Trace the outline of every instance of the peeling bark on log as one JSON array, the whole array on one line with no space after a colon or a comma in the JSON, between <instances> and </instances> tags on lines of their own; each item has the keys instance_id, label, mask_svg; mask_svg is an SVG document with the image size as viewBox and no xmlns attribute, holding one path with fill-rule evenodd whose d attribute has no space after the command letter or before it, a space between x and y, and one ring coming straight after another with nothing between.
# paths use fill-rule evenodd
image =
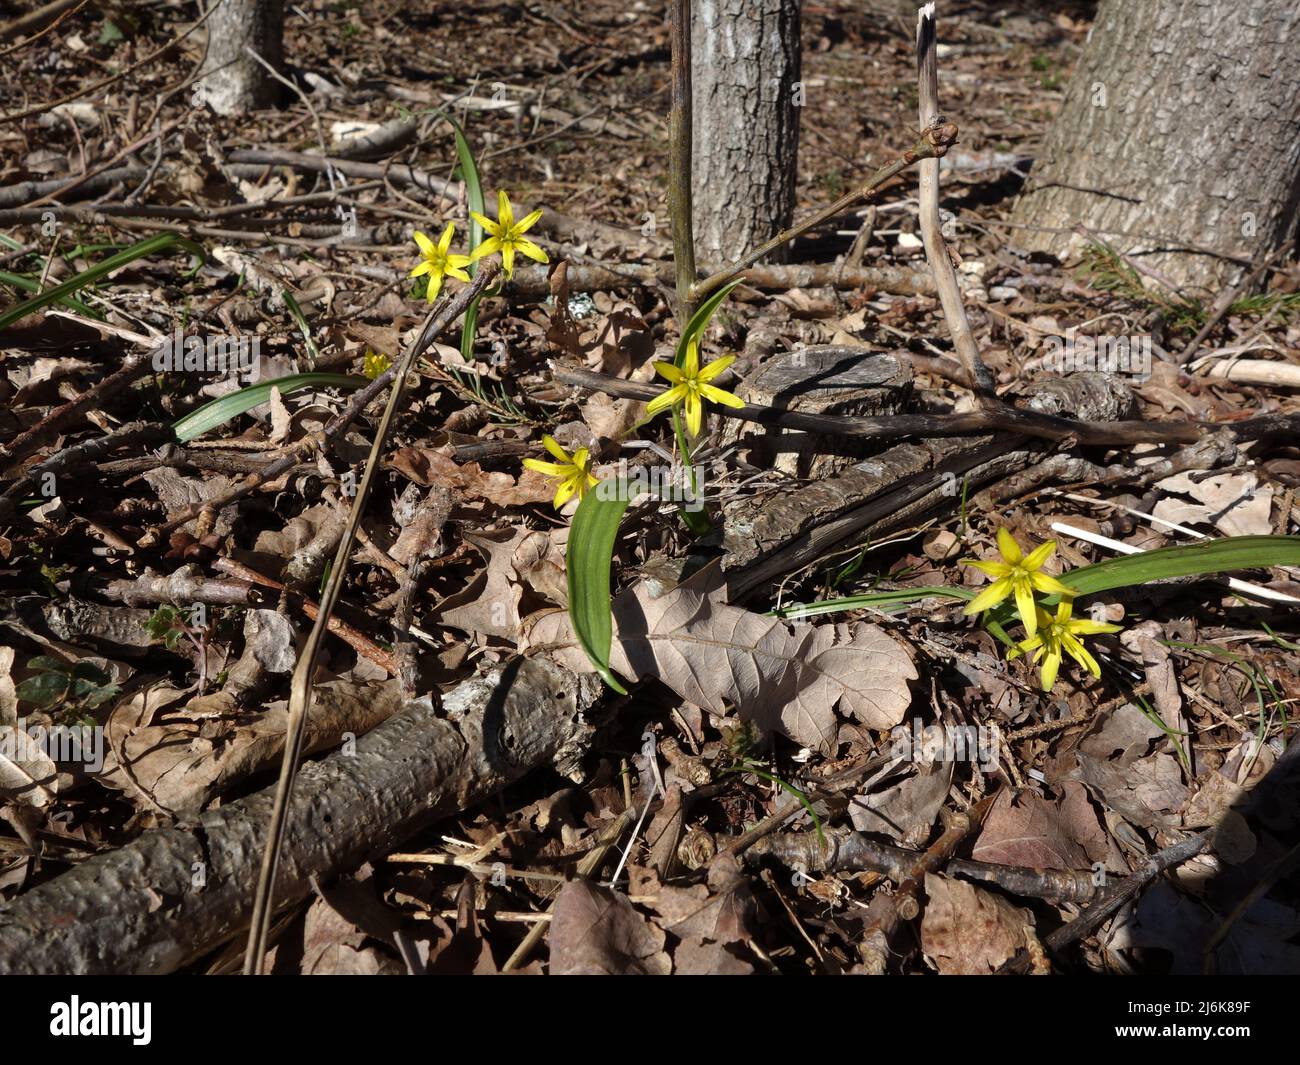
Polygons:
<instances>
[{"instance_id":1,"label":"peeling bark on log","mask_svg":"<svg viewBox=\"0 0 1300 1065\"><path fill-rule=\"evenodd\" d=\"M546 762L573 776L591 733L582 713L601 696L596 677L580 677L544 659L516 659L491 673L464 682L445 697L441 716L425 696L358 741L354 753L342 752L302 768L292 804L276 897L283 905L309 895L311 879L326 879L384 854L432 819L466 808ZM248 922L274 791L270 788L201 816L197 823L150 831L125 847L98 856L0 906L0 973L95 974L164 973L175 971L240 932Z\"/></svg>"},{"instance_id":2,"label":"peeling bark on log","mask_svg":"<svg viewBox=\"0 0 1300 1065\"><path fill-rule=\"evenodd\" d=\"M798 412L829 415L873 416L895 413L904 407L911 394L912 372L910 363L893 354L873 352L848 346L816 345L770 356L735 391L746 402ZM749 464L812 479L825 478L871 455L871 442L828 435L783 430L780 426L757 427L730 420L723 423L721 439L723 445L742 440L751 445L748 456Z\"/></svg>"},{"instance_id":3,"label":"peeling bark on log","mask_svg":"<svg viewBox=\"0 0 1300 1065\"><path fill-rule=\"evenodd\" d=\"M962 482L967 479L969 492L1030 466L1050 451L1052 445L1019 437L940 437L896 445L838 475L815 481L797 489L742 499L728 507L724 527L725 566L731 602L738 603L774 581L853 538L880 537L917 522L926 514L959 502ZM1031 384L1026 407L1048 414L1070 414L1083 420L1122 420L1134 400L1129 390L1114 374L1081 373Z\"/></svg>"}]
</instances>

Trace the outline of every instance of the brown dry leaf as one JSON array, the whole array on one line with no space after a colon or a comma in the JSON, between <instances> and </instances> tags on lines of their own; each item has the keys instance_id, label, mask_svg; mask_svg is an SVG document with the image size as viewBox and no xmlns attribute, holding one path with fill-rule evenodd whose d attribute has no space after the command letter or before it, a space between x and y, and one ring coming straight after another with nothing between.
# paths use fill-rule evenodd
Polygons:
<instances>
[{"instance_id":1,"label":"brown dry leaf","mask_svg":"<svg viewBox=\"0 0 1300 1065\"><path fill-rule=\"evenodd\" d=\"M668 975L672 965L664 950L665 934L639 914L624 895L585 881L570 881L563 885L556 900L550 931L550 972L554 975Z\"/></svg>"},{"instance_id":2,"label":"brown dry leaf","mask_svg":"<svg viewBox=\"0 0 1300 1065\"><path fill-rule=\"evenodd\" d=\"M724 603L721 588L703 591L709 572L655 598L644 580L619 594L612 606L616 631L609 661L617 672L634 680L657 678L688 702L722 715L730 705L763 729L775 730L825 754L833 750L837 733L836 708L874 729L888 730L903 720L912 697L907 683L918 676L907 650L883 630L870 624L793 625ZM553 611L531 620L526 645L547 650L576 671L592 671L575 640L566 614Z\"/></svg>"},{"instance_id":3,"label":"brown dry leaf","mask_svg":"<svg viewBox=\"0 0 1300 1065\"><path fill-rule=\"evenodd\" d=\"M927 901L921 927L922 947L929 960L945 975L989 975L1022 949L1034 950L1037 944L1032 915L1001 898L966 882L928 873L924 881Z\"/></svg>"},{"instance_id":4,"label":"brown dry leaf","mask_svg":"<svg viewBox=\"0 0 1300 1065\"><path fill-rule=\"evenodd\" d=\"M403 967L374 946L366 946L367 935L337 911L324 898L317 898L309 908L304 920L303 951L300 970L303 975L396 975L404 972Z\"/></svg>"},{"instance_id":5,"label":"brown dry leaf","mask_svg":"<svg viewBox=\"0 0 1300 1065\"><path fill-rule=\"evenodd\" d=\"M882 834L909 845L915 842L918 846L927 837L949 793L954 769L954 761L935 761L930 766L920 766L915 774L880 792L855 796L849 807L850 818L855 829L862 832Z\"/></svg>"},{"instance_id":6,"label":"brown dry leaf","mask_svg":"<svg viewBox=\"0 0 1300 1065\"><path fill-rule=\"evenodd\" d=\"M520 582L512 561L519 544L530 535L528 529L516 528L479 534L465 534L465 540L480 550L487 561L487 566L465 590L445 598L433 614L441 624L457 628L482 638L491 637L513 640L517 638L520 627L519 605L522 594Z\"/></svg>"},{"instance_id":7,"label":"brown dry leaf","mask_svg":"<svg viewBox=\"0 0 1300 1065\"><path fill-rule=\"evenodd\" d=\"M13 725L2 725L0 729L0 794L8 801L39 809L50 805L56 797L58 771L56 765L44 748L25 728Z\"/></svg>"},{"instance_id":8,"label":"brown dry leaf","mask_svg":"<svg viewBox=\"0 0 1300 1065\"><path fill-rule=\"evenodd\" d=\"M259 714L237 715L233 697L223 693L197 697L151 725L165 696L146 688L118 704L108 719L104 770L96 775L100 782L138 799L141 790L149 801L175 814L196 812L241 781L278 763L283 749L288 701L272 702ZM304 743L306 754L336 746L348 732L358 736L376 726L400 708L402 696L396 679L383 685L366 685L335 681L316 685ZM124 753L128 764L120 764Z\"/></svg>"},{"instance_id":9,"label":"brown dry leaf","mask_svg":"<svg viewBox=\"0 0 1300 1065\"><path fill-rule=\"evenodd\" d=\"M804 745L830 753L836 737L836 707L871 728L887 730L902 721L912 698L907 682L918 676L906 648L873 624L792 625L723 603L720 590L707 594L688 583L654 599L644 581L618 596L614 609L617 635L610 658L615 669L636 680L648 675L659 679L686 701L720 714L731 704L762 728L777 730Z\"/></svg>"},{"instance_id":10,"label":"brown dry leaf","mask_svg":"<svg viewBox=\"0 0 1300 1065\"><path fill-rule=\"evenodd\" d=\"M447 449L406 447L395 450L384 464L423 487L440 486L457 489L464 497L485 499L497 506L506 508L551 500L555 494L553 484L541 475L520 477L519 481L504 472L484 472L477 462L457 463Z\"/></svg>"},{"instance_id":11,"label":"brown dry leaf","mask_svg":"<svg viewBox=\"0 0 1300 1065\"><path fill-rule=\"evenodd\" d=\"M1272 487L1259 485L1256 473L1249 471L1223 473L1202 479L1193 479L1190 473L1180 473L1157 482L1157 487L1166 492L1189 496L1194 502L1188 502L1173 496L1161 499L1151 513L1163 520L1185 525L1201 523L1213 525L1225 536L1248 535L1267 535L1273 531L1271 517L1273 494Z\"/></svg>"},{"instance_id":12,"label":"brown dry leaf","mask_svg":"<svg viewBox=\"0 0 1300 1065\"><path fill-rule=\"evenodd\" d=\"M678 975L752 975L755 971L752 964L732 953L732 949L720 943L691 938L680 943L674 953L674 973Z\"/></svg>"},{"instance_id":13,"label":"brown dry leaf","mask_svg":"<svg viewBox=\"0 0 1300 1065\"><path fill-rule=\"evenodd\" d=\"M1076 752L1077 768L1069 776L1087 784L1104 805L1140 827L1177 827L1181 821L1170 812L1182 808L1188 793L1182 782L1182 770L1174 755L1163 750L1149 753L1157 742L1164 739L1164 733L1133 704L1125 704L1108 715L1104 724L1081 742Z\"/></svg>"},{"instance_id":14,"label":"brown dry leaf","mask_svg":"<svg viewBox=\"0 0 1300 1065\"><path fill-rule=\"evenodd\" d=\"M972 858L978 861L1002 865L1074 871L1087 869L1096 861L1104 861L1109 853L1106 836L1081 784L1071 781L1064 784L1062 797L1054 802L1029 791L1014 796L1010 790L1001 791L988 812L981 832L972 852Z\"/></svg>"}]
</instances>

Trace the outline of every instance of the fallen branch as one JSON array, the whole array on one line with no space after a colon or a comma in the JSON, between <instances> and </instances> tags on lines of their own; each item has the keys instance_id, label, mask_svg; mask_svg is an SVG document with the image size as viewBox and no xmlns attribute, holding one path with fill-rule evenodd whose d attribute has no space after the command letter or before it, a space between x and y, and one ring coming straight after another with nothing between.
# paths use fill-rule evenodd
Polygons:
<instances>
[{"instance_id":1,"label":"fallen branch","mask_svg":"<svg viewBox=\"0 0 1300 1065\"><path fill-rule=\"evenodd\" d=\"M343 751L303 767L290 809L277 895L287 905L308 897L312 880L326 880L387 853L431 820L467 808L545 763L572 775L589 736L582 714L600 695L595 677L581 678L543 659L516 659L488 675L466 681L444 697L441 716L427 697L412 703L357 742L355 752ZM171 973L235 936L247 926L274 793L270 788L200 816L197 823L150 831L125 847L95 856L53 879L0 906L0 973Z\"/></svg>"},{"instance_id":2,"label":"fallen branch","mask_svg":"<svg viewBox=\"0 0 1300 1065\"><path fill-rule=\"evenodd\" d=\"M1076 420L1028 411L1000 404L981 410L949 415L904 414L875 417L856 417L799 413L747 403L741 408L719 407L715 411L725 417L786 428L872 439L961 436L1000 431L1053 440L1073 440L1086 445L1129 445L1141 442L1195 442L1201 435L1197 423L1138 421L1093 422ZM625 398L649 400L663 392L660 386L636 383L590 371L557 367L553 371L554 380Z\"/></svg>"}]
</instances>

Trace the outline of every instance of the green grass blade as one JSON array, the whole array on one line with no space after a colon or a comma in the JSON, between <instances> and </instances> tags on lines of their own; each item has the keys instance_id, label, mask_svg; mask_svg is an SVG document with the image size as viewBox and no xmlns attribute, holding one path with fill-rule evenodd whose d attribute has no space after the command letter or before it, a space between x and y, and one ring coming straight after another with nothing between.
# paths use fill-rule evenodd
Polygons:
<instances>
[{"instance_id":1,"label":"green grass blade","mask_svg":"<svg viewBox=\"0 0 1300 1065\"><path fill-rule=\"evenodd\" d=\"M566 553L566 564L570 619L577 638L597 672L614 691L626 695L626 691L609 666L612 633L611 566L617 531L632 497L626 482L606 481L587 493L577 508L570 528Z\"/></svg>"},{"instance_id":2,"label":"green grass blade","mask_svg":"<svg viewBox=\"0 0 1300 1065\"><path fill-rule=\"evenodd\" d=\"M299 330L303 337L313 366L319 359L320 355L319 350L312 338L309 324L301 307L288 289L281 289L286 305Z\"/></svg>"},{"instance_id":3,"label":"green grass blade","mask_svg":"<svg viewBox=\"0 0 1300 1065\"><path fill-rule=\"evenodd\" d=\"M277 388L283 396L309 388L334 387L352 389L363 387L370 383L365 377L324 373L303 373L257 383L221 397L191 412L175 422L172 428L178 442L185 443L270 400L272 388Z\"/></svg>"},{"instance_id":4,"label":"green grass blade","mask_svg":"<svg viewBox=\"0 0 1300 1065\"><path fill-rule=\"evenodd\" d=\"M93 266L70 279L0 313L0 329L6 328L33 313L72 294L130 263L176 246L186 249L204 259L205 254L200 246L176 233L169 231L141 241Z\"/></svg>"},{"instance_id":5,"label":"green grass blade","mask_svg":"<svg viewBox=\"0 0 1300 1065\"><path fill-rule=\"evenodd\" d=\"M39 283L29 278L0 270L0 282L10 285L28 292L39 293L40 289ZM92 318L101 318L102 315L85 304L69 297L63 297L56 300L59 304L84 316Z\"/></svg>"}]
</instances>

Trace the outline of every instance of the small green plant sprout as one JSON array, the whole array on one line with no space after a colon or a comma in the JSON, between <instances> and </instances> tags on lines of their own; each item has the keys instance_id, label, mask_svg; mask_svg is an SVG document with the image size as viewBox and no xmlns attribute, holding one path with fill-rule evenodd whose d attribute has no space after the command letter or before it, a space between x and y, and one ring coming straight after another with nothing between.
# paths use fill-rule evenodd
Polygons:
<instances>
[{"instance_id":1,"label":"small green plant sprout","mask_svg":"<svg viewBox=\"0 0 1300 1065\"><path fill-rule=\"evenodd\" d=\"M523 460L523 465L527 468L559 480L553 504L557 511L576 495L580 501L585 497L589 489L598 483L598 479L591 473L591 459L587 448L578 448L571 457L552 436L543 435L544 448L559 462L548 462L531 458Z\"/></svg>"},{"instance_id":2,"label":"small green plant sprout","mask_svg":"<svg viewBox=\"0 0 1300 1065\"><path fill-rule=\"evenodd\" d=\"M35 671L35 675L21 682L15 689L18 698L43 710L52 711L61 709L69 716L76 717L101 705L119 693L119 688L104 671L87 660L70 664L49 656L38 656L27 661L27 669Z\"/></svg>"},{"instance_id":3,"label":"small green plant sprout","mask_svg":"<svg viewBox=\"0 0 1300 1065\"><path fill-rule=\"evenodd\" d=\"M744 402L734 395L709 383L716 378L734 362L736 356L726 356L715 360L704 366L700 367L698 341L692 338L687 345L685 358L681 367L667 362L654 362L655 371L670 382L670 387L663 393L649 402L646 415L653 416L680 403L684 410L687 429L692 437L700 435L703 419L703 402L706 400L733 408L744 407Z\"/></svg>"},{"instance_id":4,"label":"small green plant sprout","mask_svg":"<svg viewBox=\"0 0 1300 1065\"><path fill-rule=\"evenodd\" d=\"M392 363L390 358L386 355L367 348L363 363L363 376L372 381L378 378L391 367Z\"/></svg>"},{"instance_id":5,"label":"small green plant sprout","mask_svg":"<svg viewBox=\"0 0 1300 1065\"><path fill-rule=\"evenodd\" d=\"M1041 572L1042 567L1055 550L1057 541L1049 540L1025 555L1010 532L1004 527L997 531L997 543L1003 561L962 560L962 564L970 565L995 578L994 583L979 594L965 607L964 614L973 615L988 610L1010 596L1014 596L1017 610L1030 638L1036 634L1038 614L1034 599L1034 590L1070 597L1073 591L1057 579Z\"/></svg>"},{"instance_id":6,"label":"small green plant sprout","mask_svg":"<svg viewBox=\"0 0 1300 1065\"><path fill-rule=\"evenodd\" d=\"M1008 653L1008 660L1033 650L1032 662L1037 663L1041 656L1040 679L1043 690L1051 691L1066 652L1096 678L1101 678L1100 666L1084 646L1081 637L1121 631L1119 625L1072 618L1073 599L1064 596L1058 604L1055 616L1036 606L1037 630Z\"/></svg>"},{"instance_id":7,"label":"small green plant sprout","mask_svg":"<svg viewBox=\"0 0 1300 1065\"><path fill-rule=\"evenodd\" d=\"M517 223L514 219L513 212L507 193L501 189L498 193L498 220L494 221L478 211L471 211L471 217L491 236L471 252L470 260L475 262L487 256L500 252L502 257L503 273L507 279L512 275L515 254L518 252L539 263L545 264L549 262L548 256L538 245L522 235L541 218L542 211L538 208Z\"/></svg>"},{"instance_id":8,"label":"small green plant sprout","mask_svg":"<svg viewBox=\"0 0 1300 1065\"><path fill-rule=\"evenodd\" d=\"M431 303L436 299L441 289L444 277L448 276L467 282L471 279L464 269L471 261L470 257L451 253L449 249L454 235L454 223L449 222L436 244L427 235L417 229L413 236L421 255L421 260L408 275L413 278L427 274L426 300Z\"/></svg>"}]
</instances>

